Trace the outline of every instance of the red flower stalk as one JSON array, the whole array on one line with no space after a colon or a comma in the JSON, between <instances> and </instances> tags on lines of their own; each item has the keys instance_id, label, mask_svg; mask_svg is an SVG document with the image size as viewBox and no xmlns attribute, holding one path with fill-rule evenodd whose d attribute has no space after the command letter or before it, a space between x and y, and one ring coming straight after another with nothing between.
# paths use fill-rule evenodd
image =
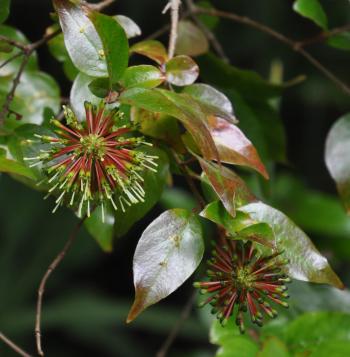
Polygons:
<instances>
[{"instance_id":1,"label":"red flower stalk","mask_svg":"<svg viewBox=\"0 0 350 357\"><path fill-rule=\"evenodd\" d=\"M126 206L144 201L145 192L142 186L143 179L140 174L144 169L156 171L157 164L153 161L158 158L134 149L143 144L152 145L144 141L144 137L130 137L131 127L117 125L122 116L117 109L107 111L104 101L97 107L85 101L86 122L80 123L71 109L64 107L67 126L56 120L52 120L57 136L44 136L36 135L42 142L51 144L50 150L43 150L38 157L24 159L36 161L29 166L35 166L43 163L46 168L49 177L47 181L51 186L49 194L56 193L58 197L53 212L61 205L65 203L78 207L78 213L80 216L84 208L89 215L91 202L102 206L102 217L104 221L104 202L109 201L116 211L119 207L124 211Z\"/></svg>"},{"instance_id":2,"label":"red flower stalk","mask_svg":"<svg viewBox=\"0 0 350 357\"><path fill-rule=\"evenodd\" d=\"M263 324L263 313L272 318L277 317L277 311L269 304L272 302L288 308L288 304L283 299L288 297L285 284L291 281L282 271L281 267L288 262L278 256L282 253L274 253L270 255L262 255L258 253L251 242L243 243L243 242L230 239L226 239L221 243L216 245L212 253L213 257L207 262L211 269L207 271L209 281L194 283L194 286L201 289L201 293L210 295L206 300L200 303L200 307L209 303L213 306L212 313L216 314L222 325L226 325L231 315L235 315L237 324L241 333L245 330L243 317L243 313L248 310L252 322L260 326Z\"/></svg>"}]
</instances>

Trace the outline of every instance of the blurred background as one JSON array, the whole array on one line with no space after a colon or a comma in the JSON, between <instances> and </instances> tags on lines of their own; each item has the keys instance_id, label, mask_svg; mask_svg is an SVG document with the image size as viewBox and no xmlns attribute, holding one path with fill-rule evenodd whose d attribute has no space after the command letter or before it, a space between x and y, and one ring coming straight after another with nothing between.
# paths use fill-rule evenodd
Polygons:
<instances>
[{"instance_id":1,"label":"blurred background","mask_svg":"<svg viewBox=\"0 0 350 357\"><path fill-rule=\"evenodd\" d=\"M283 163L272 164L274 174L269 184L260 184L261 195L273 205L287 214L309 234L315 244L327 257L346 285L350 283L350 219L346 217L336 195L335 187L325 167L324 150L326 136L332 124L342 115L350 110L350 99L298 54L264 34L238 24L222 20L215 26L215 32L232 64L241 69L253 70L268 79L273 69L283 69L283 79L287 80L305 74L308 80L285 90L279 104L279 114L285 130L286 142L286 158ZM49 280L43 306L43 342L49 357L72 356L154 356L178 317L192 290L191 280L164 301L149 309L130 325L126 325L125 320L133 300L132 259L137 242L145 226L157 216L163 208L175 205L189 206L193 203L180 179L181 191L167 189L160 203L124 237L116 241L113 253L105 254L84 229L62 264ZM64 244L76 220L69 210L61 209L56 215L51 215L52 201L43 201L41 192L35 192L5 175L0 175L0 329L27 350L34 351L34 327L36 292L41 278L52 259ZM318 28L292 11L292 0L265 0L255 1L233 0L213 0L212 4L217 8L248 16L264 23L294 39L304 39L320 33ZM170 352L169 356L214 356L216 348L208 342L209 317L205 311L194 310L184 325ZM31 41L39 39L52 22L48 13L53 11L50 0L12 0L11 14L6 24L19 28ZM350 311L350 300L347 292L340 293L330 288L293 283L292 290L294 307L285 315L291 316L305 310L322 309ZM169 15L160 15L166 0L119 0L105 11L110 14L121 14L131 17L142 29L145 38L169 22ZM310 52L345 82L350 83L349 52L336 50L321 43L309 47ZM71 83L67 80L59 63L50 54L46 47L38 50L40 68L54 77L60 85L62 97L69 97ZM323 4L330 19L330 29L350 22L349 2L345 0L323 0ZM0 343L0 356L14 356L13 352ZM239 118L248 137L255 143L249 129L249 125ZM257 178L249 176L253 188ZM201 68L205 74L210 69ZM160 40L167 41L166 34ZM212 232L208 225L208 236Z\"/></svg>"}]
</instances>

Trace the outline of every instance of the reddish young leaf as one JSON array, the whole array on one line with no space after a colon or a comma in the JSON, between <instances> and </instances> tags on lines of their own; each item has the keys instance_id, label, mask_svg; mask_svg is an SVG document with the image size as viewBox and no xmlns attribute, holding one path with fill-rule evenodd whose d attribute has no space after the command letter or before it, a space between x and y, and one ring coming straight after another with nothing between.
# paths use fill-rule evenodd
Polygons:
<instances>
[{"instance_id":1,"label":"reddish young leaf","mask_svg":"<svg viewBox=\"0 0 350 357\"><path fill-rule=\"evenodd\" d=\"M267 179L269 178L268 174L255 148L238 127L224 119L214 116L210 116L208 119L209 129L218 150L220 159L222 162L250 167L257 171Z\"/></svg>"},{"instance_id":2,"label":"reddish young leaf","mask_svg":"<svg viewBox=\"0 0 350 357\"><path fill-rule=\"evenodd\" d=\"M243 180L232 171L227 168L205 160L197 156L196 156L202 168L208 179L210 184L220 199L227 211L234 217L236 212L236 207L256 200L253 194L249 190Z\"/></svg>"},{"instance_id":3,"label":"reddish young leaf","mask_svg":"<svg viewBox=\"0 0 350 357\"><path fill-rule=\"evenodd\" d=\"M198 266L202 259L204 251L204 247L202 236L201 226L196 216L184 209L172 209L163 213L149 225L143 233L138 243L134 257L133 265L135 292L135 300L127 318L127 322L131 322L143 311L149 306L168 296L186 281L192 274Z\"/></svg>"},{"instance_id":4,"label":"reddish young leaf","mask_svg":"<svg viewBox=\"0 0 350 357\"><path fill-rule=\"evenodd\" d=\"M139 42L134 45L130 48L130 52L133 53L137 53L145 56L153 60L159 64L161 65L165 63L168 59L168 57L166 49L162 43L158 41L154 40L148 40L140 42Z\"/></svg>"}]
</instances>

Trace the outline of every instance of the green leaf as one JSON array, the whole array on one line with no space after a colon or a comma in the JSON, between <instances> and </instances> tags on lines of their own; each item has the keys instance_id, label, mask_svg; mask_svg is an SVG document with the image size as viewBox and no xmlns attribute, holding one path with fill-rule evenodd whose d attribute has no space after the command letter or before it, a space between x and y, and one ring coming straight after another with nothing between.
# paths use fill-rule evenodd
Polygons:
<instances>
[{"instance_id":1,"label":"green leaf","mask_svg":"<svg viewBox=\"0 0 350 357\"><path fill-rule=\"evenodd\" d=\"M102 207L98 206L91 215L90 217L85 220L84 224L87 230L93 237L102 249L106 252L111 252L113 248L114 226L115 222L114 211L109 205L104 205L104 223L102 220Z\"/></svg>"},{"instance_id":2,"label":"green leaf","mask_svg":"<svg viewBox=\"0 0 350 357\"><path fill-rule=\"evenodd\" d=\"M0 25L0 35L4 36L24 44L28 44L29 42L25 36L18 30L9 26L4 25ZM20 56L9 63L5 66L0 69L0 77L10 76L18 72L20 66L22 61L22 57ZM35 51L30 57L26 67L27 70L35 70L38 68L37 61L37 55ZM16 53L21 51L17 49L13 49L10 53L6 53L0 52L0 64L4 63L4 62L12 57Z\"/></svg>"},{"instance_id":3,"label":"green leaf","mask_svg":"<svg viewBox=\"0 0 350 357\"><path fill-rule=\"evenodd\" d=\"M35 179L35 176L30 169L18 162L13 160L10 160L4 157L0 156L0 172L4 172L17 175L23 176L30 179Z\"/></svg>"},{"instance_id":4,"label":"green leaf","mask_svg":"<svg viewBox=\"0 0 350 357\"><path fill-rule=\"evenodd\" d=\"M289 261L287 266L288 274L293 278L304 281L308 281L318 283L329 284L342 289L344 286L338 277L330 267L326 258L320 254L307 235L286 216L281 212L261 202L256 202L239 208L239 210L250 215L251 218L259 222L264 222L269 224L274 232L276 245L278 251L283 251L285 256Z\"/></svg>"},{"instance_id":5,"label":"green leaf","mask_svg":"<svg viewBox=\"0 0 350 357\"><path fill-rule=\"evenodd\" d=\"M126 211L119 210L114 213L115 219L115 224L114 229L116 237L120 237L126 234L133 225L135 223L139 220L159 201L166 183L167 178L169 174L169 166L168 159L165 153L159 149L155 148L143 148L150 155L158 156L157 163L158 165L156 174L148 169L143 175L144 180L143 187L145 194L145 202L141 202L125 208Z\"/></svg>"},{"instance_id":6,"label":"green leaf","mask_svg":"<svg viewBox=\"0 0 350 357\"><path fill-rule=\"evenodd\" d=\"M135 253L133 263L133 267L135 291L135 301L129 313L127 321L130 322L149 306L156 303L173 292L187 280L197 268L203 257L204 249L201 226L196 216L184 209L172 209L163 213L149 225L143 233L138 243Z\"/></svg>"},{"instance_id":7,"label":"green leaf","mask_svg":"<svg viewBox=\"0 0 350 357\"><path fill-rule=\"evenodd\" d=\"M189 96L190 95L176 93L165 90L157 89L149 89L135 88L123 92L119 98L120 102L124 103L153 112L165 114L175 117L182 122L193 137L193 138L200 149L204 157L218 157L216 148L207 126L206 118L211 112L203 112L202 108L199 103Z\"/></svg>"},{"instance_id":8,"label":"green leaf","mask_svg":"<svg viewBox=\"0 0 350 357\"><path fill-rule=\"evenodd\" d=\"M4 22L7 18L9 14L10 10L10 0L1 0L0 7L0 24Z\"/></svg>"},{"instance_id":9,"label":"green leaf","mask_svg":"<svg viewBox=\"0 0 350 357\"><path fill-rule=\"evenodd\" d=\"M178 35L176 43L176 47L175 52L180 55L197 56L201 55L209 51L209 43L203 31L190 21L186 20L180 20L178 28Z\"/></svg>"},{"instance_id":10,"label":"green leaf","mask_svg":"<svg viewBox=\"0 0 350 357\"><path fill-rule=\"evenodd\" d=\"M235 217L231 216L224 207L220 201L215 201L208 204L199 215L221 226L228 232L233 239L247 239L268 247L271 249L275 248L275 236L270 226L266 223L260 223L254 220L247 214L237 210Z\"/></svg>"},{"instance_id":11,"label":"green leaf","mask_svg":"<svg viewBox=\"0 0 350 357\"><path fill-rule=\"evenodd\" d=\"M220 20L219 19L217 16L213 16L205 14L200 14L198 15L197 15L199 20L209 29L214 29L218 24ZM203 0L196 3L197 6L206 9L215 9L211 3L210 1Z\"/></svg>"},{"instance_id":12,"label":"green leaf","mask_svg":"<svg viewBox=\"0 0 350 357\"><path fill-rule=\"evenodd\" d=\"M130 52L133 53L137 53L147 57L153 60L159 64L161 65L165 63L168 59L168 57L166 49L162 43L158 41L154 40L145 40L147 41L142 41L135 44L130 48Z\"/></svg>"},{"instance_id":13,"label":"green leaf","mask_svg":"<svg viewBox=\"0 0 350 357\"><path fill-rule=\"evenodd\" d=\"M305 17L313 21L314 22L323 29L327 31L328 25L328 21L327 16L322 6L318 0L296 0L293 5L293 10L300 14L300 15Z\"/></svg>"},{"instance_id":14,"label":"green leaf","mask_svg":"<svg viewBox=\"0 0 350 357\"><path fill-rule=\"evenodd\" d=\"M93 24L87 16L83 5L76 5L68 0L53 0L54 6L57 12L62 30L64 35L64 40L66 48L75 66L82 72L93 77L108 77L107 64L105 59L105 55L102 42Z\"/></svg>"},{"instance_id":15,"label":"green leaf","mask_svg":"<svg viewBox=\"0 0 350 357\"><path fill-rule=\"evenodd\" d=\"M197 204L193 197L187 192L181 189L173 187L174 188L166 188L163 193L160 200L160 204L166 209L178 208L182 208L187 210L191 210L196 208Z\"/></svg>"},{"instance_id":16,"label":"green leaf","mask_svg":"<svg viewBox=\"0 0 350 357\"><path fill-rule=\"evenodd\" d=\"M43 116L45 108L51 108L54 113L58 113L60 106L60 90L55 80L50 76L44 72L32 71L25 71L21 77L21 81L16 90L13 102L11 104L11 110L22 115L22 119L20 121L16 121L10 118L6 122L6 128L12 128L17 127L26 123L30 123L41 124L43 121ZM8 93L12 84L12 78L0 78L0 93ZM0 96L0 105L1 103L1 94Z\"/></svg>"},{"instance_id":17,"label":"green leaf","mask_svg":"<svg viewBox=\"0 0 350 357\"><path fill-rule=\"evenodd\" d=\"M325 155L326 165L333 179L335 180L339 194L349 215L350 213L350 154L349 156L350 148L350 113L349 113L339 119L332 127L327 137Z\"/></svg>"},{"instance_id":18,"label":"green leaf","mask_svg":"<svg viewBox=\"0 0 350 357\"><path fill-rule=\"evenodd\" d=\"M108 72L111 85L120 80L128 65L129 51L128 40L125 32L122 26L112 17L96 12L89 13L89 17L93 23L102 41L104 53L107 63Z\"/></svg>"},{"instance_id":19,"label":"green leaf","mask_svg":"<svg viewBox=\"0 0 350 357\"><path fill-rule=\"evenodd\" d=\"M237 328L233 322L224 327L220 324L218 320L213 320L210 331L210 342L220 346L215 356L216 357L256 357L258 350L258 345L254 342L250 338L246 336L240 335Z\"/></svg>"},{"instance_id":20,"label":"green leaf","mask_svg":"<svg viewBox=\"0 0 350 357\"><path fill-rule=\"evenodd\" d=\"M343 50L350 50L350 32L345 32L333 36L329 38L328 37L327 44L335 48Z\"/></svg>"},{"instance_id":21,"label":"green leaf","mask_svg":"<svg viewBox=\"0 0 350 357\"><path fill-rule=\"evenodd\" d=\"M205 160L197 156L202 169L206 175L209 181L211 186L214 190L226 209L233 218L236 212L236 208L242 205L255 200L254 195L249 190L244 181L231 170L223 166L218 165Z\"/></svg>"},{"instance_id":22,"label":"green leaf","mask_svg":"<svg viewBox=\"0 0 350 357\"><path fill-rule=\"evenodd\" d=\"M80 72L75 79L72 86L70 94L70 103L74 112L80 121L85 120L85 114L84 101L88 101L95 105L99 104L102 99L93 94L90 89L90 84L93 82L94 78L86 75L86 74ZM115 108L119 103L114 103L112 104L108 104L107 107L109 109ZM103 82L103 79L100 80Z\"/></svg>"},{"instance_id":23,"label":"green leaf","mask_svg":"<svg viewBox=\"0 0 350 357\"><path fill-rule=\"evenodd\" d=\"M133 38L141 35L141 30L139 26L130 18L126 16L122 15L117 15L113 17L123 28L127 36L128 39Z\"/></svg>"},{"instance_id":24,"label":"green leaf","mask_svg":"<svg viewBox=\"0 0 350 357\"><path fill-rule=\"evenodd\" d=\"M289 324L286 333L286 343L291 346L294 352L315 350L317 346L330 341L345 341L350 342L349 331L350 319L350 315L342 313L330 312L314 312L308 313L302 315ZM332 354L328 356L339 356Z\"/></svg>"},{"instance_id":25,"label":"green leaf","mask_svg":"<svg viewBox=\"0 0 350 357\"><path fill-rule=\"evenodd\" d=\"M140 65L136 66L132 66L127 69L121 79L121 83L123 87L129 89L135 87L147 88L151 88L159 86L164 80L164 76L159 69L154 66L148 65Z\"/></svg>"},{"instance_id":26,"label":"green leaf","mask_svg":"<svg viewBox=\"0 0 350 357\"><path fill-rule=\"evenodd\" d=\"M272 336L266 339L263 344L262 349L257 355L257 357L269 357L273 356L284 357L290 357L291 355L290 356L287 346L284 344L285 343L276 337Z\"/></svg>"},{"instance_id":27,"label":"green leaf","mask_svg":"<svg viewBox=\"0 0 350 357\"><path fill-rule=\"evenodd\" d=\"M178 86L186 86L191 84L195 82L199 74L199 68L197 64L189 57L184 55L180 55L173 58L169 60L166 64L165 68L167 81L172 84Z\"/></svg>"},{"instance_id":28,"label":"green leaf","mask_svg":"<svg viewBox=\"0 0 350 357\"><path fill-rule=\"evenodd\" d=\"M350 341L346 341L340 340L334 341L330 340L319 345L309 356L310 357L341 357L348 356L350 353Z\"/></svg>"},{"instance_id":29,"label":"green leaf","mask_svg":"<svg viewBox=\"0 0 350 357\"><path fill-rule=\"evenodd\" d=\"M183 151L184 149L183 143L182 143L180 130L178 122L175 118L165 114L156 113L141 109L133 108L131 113L133 122L134 121L140 125L140 132L148 136L165 141L169 145L175 148L179 152Z\"/></svg>"}]
</instances>

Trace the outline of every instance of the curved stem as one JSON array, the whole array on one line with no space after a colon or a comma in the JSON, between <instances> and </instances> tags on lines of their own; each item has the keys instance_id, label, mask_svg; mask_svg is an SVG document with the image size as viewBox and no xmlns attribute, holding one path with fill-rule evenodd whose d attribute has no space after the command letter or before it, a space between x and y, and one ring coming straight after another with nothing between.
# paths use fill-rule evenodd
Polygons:
<instances>
[{"instance_id":1,"label":"curved stem","mask_svg":"<svg viewBox=\"0 0 350 357\"><path fill-rule=\"evenodd\" d=\"M80 229L86 218L86 216L79 221L73 229L67 241L62 249L51 263L45 273L41 280L38 291L37 304L36 318L35 327L35 332L37 352L40 356L44 356L44 353L42 349L41 336L41 323L42 305L43 297L46 285L48 279L52 273L62 261L73 242L77 236Z\"/></svg>"}]
</instances>

